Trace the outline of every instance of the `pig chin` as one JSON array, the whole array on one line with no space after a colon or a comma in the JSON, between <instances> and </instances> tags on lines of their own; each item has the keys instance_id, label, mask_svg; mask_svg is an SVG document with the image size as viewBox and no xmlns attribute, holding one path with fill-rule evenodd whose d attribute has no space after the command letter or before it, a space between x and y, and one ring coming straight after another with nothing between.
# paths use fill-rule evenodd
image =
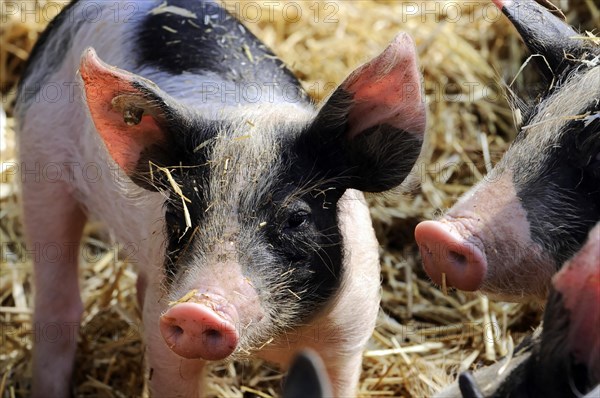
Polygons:
<instances>
[{"instance_id":1,"label":"pig chin","mask_svg":"<svg viewBox=\"0 0 600 398\"><path fill-rule=\"evenodd\" d=\"M516 261L514 258L506 257L503 259L498 259L489 264L488 273L479 290L495 300L519 302L525 302L536 298L540 304L545 301L549 290L551 277L552 278L554 266L549 264L551 260L538 256L533 255Z\"/></svg>"}]
</instances>

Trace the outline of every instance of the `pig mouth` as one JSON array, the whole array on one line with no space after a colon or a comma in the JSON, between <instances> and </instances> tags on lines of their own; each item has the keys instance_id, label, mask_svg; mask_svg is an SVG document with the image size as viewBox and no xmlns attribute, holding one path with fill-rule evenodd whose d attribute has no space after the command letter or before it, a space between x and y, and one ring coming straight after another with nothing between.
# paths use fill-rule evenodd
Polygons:
<instances>
[{"instance_id":1,"label":"pig mouth","mask_svg":"<svg viewBox=\"0 0 600 398\"><path fill-rule=\"evenodd\" d=\"M434 283L441 286L455 287L460 290L469 291L480 290L487 272L487 261L482 240L476 235L470 232L468 226L472 220L464 219L450 219L446 218L438 221L425 221L418 224L415 230L415 238L419 247L425 271Z\"/></svg>"}]
</instances>

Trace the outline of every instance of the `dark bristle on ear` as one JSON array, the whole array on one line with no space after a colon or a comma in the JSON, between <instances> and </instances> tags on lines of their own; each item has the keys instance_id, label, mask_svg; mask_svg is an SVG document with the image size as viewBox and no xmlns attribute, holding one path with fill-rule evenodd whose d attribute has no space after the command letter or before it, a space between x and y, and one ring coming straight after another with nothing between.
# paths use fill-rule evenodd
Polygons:
<instances>
[{"instance_id":1,"label":"dark bristle on ear","mask_svg":"<svg viewBox=\"0 0 600 398\"><path fill-rule=\"evenodd\" d=\"M306 349L299 353L293 362L286 377L283 392L283 398L323 398L332 396L332 390L323 362L316 352Z\"/></svg>"}]
</instances>

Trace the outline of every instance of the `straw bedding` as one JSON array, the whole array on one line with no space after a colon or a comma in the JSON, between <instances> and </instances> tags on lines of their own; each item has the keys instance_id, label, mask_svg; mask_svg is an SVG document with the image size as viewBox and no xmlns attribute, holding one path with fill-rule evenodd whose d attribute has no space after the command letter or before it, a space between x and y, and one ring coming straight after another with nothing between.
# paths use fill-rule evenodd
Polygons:
<instances>
[{"instance_id":1,"label":"straw bedding","mask_svg":"<svg viewBox=\"0 0 600 398\"><path fill-rule=\"evenodd\" d=\"M527 56L513 29L489 2L364 1L225 1L227 7L237 15L290 66L316 100L325 97L355 67L379 53L398 31L406 31L415 39L424 76L428 110L428 143L414 180L420 182L407 193L370 197L371 210L381 247L382 279L382 308L377 327L365 352L359 395L363 397L421 397L431 395L455 378L458 371L485 366L506 355L538 324L541 309L535 305L496 302L477 295L453 291L445 292L432 285L423 271L412 233L417 222L440 214L492 168L515 135L513 115L505 97L505 84L518 75L510 89L528 95L532 86L522 83L536 78L531 66L518 73ZM1 119L0 241L1 245L0 298L0 397L27 397L31 382L32 312L32 264L23 243L19 204L20 192L10 166L16 160L12 113L16 82L36 38L47 23L66 2L41 0L19 2L16 9L7 1L0 8L0 84L2 107L9 117ZM135 302L135 272L125 255L99 223L86 226L81 255L81 285L85 309L76 360L75 381L77 396L123 397L148 395L142 371L143 346L140 340L140 314ZM270 364L257 361L213 366L208 379L211 397L276 397L282 377ZM598 28L600 12L592 0L559 3L570 22L585 29ZM22 11L37 9L37 15Z\"/></svg>"}]
</instances>

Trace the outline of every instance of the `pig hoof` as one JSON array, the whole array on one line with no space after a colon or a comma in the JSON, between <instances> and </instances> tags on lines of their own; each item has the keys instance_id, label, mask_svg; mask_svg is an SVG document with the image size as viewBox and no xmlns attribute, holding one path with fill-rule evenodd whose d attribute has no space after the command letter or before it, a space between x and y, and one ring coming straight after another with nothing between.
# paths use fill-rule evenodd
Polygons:
<instances>
[{"instance_id":1,"label":"pig hoof","mask_svg":"<svg viewBox=\"0 0 600 398\"><path fill-rule=\"evenodd\" d=\"M234 324L229 320L224 318L214 310L202 304L194 303L180 303L170 308L160 319L160 328L162 336L171 350L182 357L190 359L219 360L225 359L234 352L237 346L239 337Z\"/></svg>"},{"instance_id":2,"label":"pig hoof","mask_svg":"<svg viewBox=\"0 0 600 398\"><path fill-rule=\"evenodd\" d=\"M448 225L435 221L424 221L417 225L415 232L415 238L419 246L425 270L435 284L442 285L443 274L445 274L447 285L466 291L473 291L478 290L483 282L487 269L487 264L485 255L477 246L457 235Z\"/></svg>"}]
</instances>

